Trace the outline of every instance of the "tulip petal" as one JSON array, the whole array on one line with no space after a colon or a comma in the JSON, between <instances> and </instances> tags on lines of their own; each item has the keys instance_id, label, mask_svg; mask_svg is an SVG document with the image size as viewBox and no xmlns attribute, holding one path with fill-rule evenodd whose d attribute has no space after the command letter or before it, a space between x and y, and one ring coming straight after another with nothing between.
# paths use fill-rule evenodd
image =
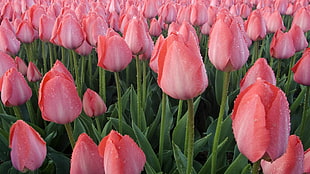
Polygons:
<instances>
[{"instance_id":1,"label":"tulip petal","mask_svg":"<svg viewBox=\"0 0 310 174\"><path fill-rule=\"evenodd\" d=\"M236 141L239 149L241 153L245 155L250 161L255 162L262 158L265 153L270 141L270 136L268 131L266 127L265 112L264 106L259 96L254 94L255 95L244 96L242 101L240 103L237 111L235 111L234 117L232 117L233 121L232 126Z\"/></svg>"}]
</instances>

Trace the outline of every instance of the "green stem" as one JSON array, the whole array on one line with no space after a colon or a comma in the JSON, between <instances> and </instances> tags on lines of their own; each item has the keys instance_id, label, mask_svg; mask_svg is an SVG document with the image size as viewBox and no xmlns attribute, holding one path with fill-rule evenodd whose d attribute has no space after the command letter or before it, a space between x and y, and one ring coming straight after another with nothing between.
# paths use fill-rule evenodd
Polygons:
<instances>
[{"instance_id":1,"label":"green stem","mask_svg":"<svg viewBox=\"0 0 310 174\"><path fill-rule=\"evenodd\" d=\"M85 71L86 66L85 68L86 64L86 58L87 57L83 56L81 58L81 69L80 82L80 86L81 90L80 88L81 92L83 90L83 86L85 82L85 73L86 69Z\"/></svg>"},{"instance_id":2,"label":"green stem","mask_svg":"<svg viewBox=\"0 0 310 174\"><path fill-rule=\"evenodd\" d=\"M166 97L167 97L165 93L163 91L162 93L162 99L161 106L162 108L161 112L162 110L161 116L160 131L159 148L159 156L158 154L160 163L162 166L163 160L163 151L164 145L165 129L165 122L166 106Z\"/></svg>"},{"instance_id":3,"label":"green stem","mask_svg":"<svg viewBox=\"0 0 310 174\"><path fill-rule=\"evenodd\" d=\"M35 113L33 107L33 106L30 100L29 99L26 103L27 108L29 115L30 121L33 123L37 123L35 122L35 118L34 115L35 117Z\"/></svg>"},{"instance_id":4,"label":"green stem","mask_svg":"<svg viewBox=\"0 0 310 174\"><path fill-rule=\"evenodd\" d=\"M91 53L88 57L88 75L90 88L93 89L93 84L92 75L93 77L92 70L92 55Z\"/></svg>"},{"instance_id":5,"label":"green stem","mask_svg":"<svg viewBox=\"0 0 310 174\"><path fill-rule=\"evenodd\" d=\"M99 69L99 94L102 98L104 101L105 103L106 101L106 83L105 70L100 67L98 67Z\"/></svg>"},{"instance_id":6,"label":"green stem","mask_svg":"<svg viewBox=\"0 0 310 174\"><path fill-rule=\"evenodd\" d=\"M47 71L47 57L46 52L47 54L45 47L46 49L46 42L42 42L41 47L42 45L42 52L43 66L43 73L44 75Z\"/></svg>"},{"instance_id":7,"label":"green stem","mask_svg":"<svg viewBox=\"0 0 310 174\"><path fill-rule=\"evenodd\" d=\"M218 145L220 137L222 125L223 118L225 110L227 98L227 94L229 85L230 72L224 72L223 85L222 97L221 102L219 114L215 133L214 138L212 149L212 155L211 170L211 174L215 174L216 172L217 155Z\"/></svg>"},{"instance_id":8,"label":"green stem","mask_svg":"<svg viewBox=\"0 0 310 174\"><path fill-rule=\"evenodd\" d=\"M257 59L258 57L259 43L261 41L258 40L256 41L254 41L254 46L253 50L254 48L254 53L252 57L251 65L253 65Z\"/></svg>"},{"instance_id":9,"label":"green stem","mask_svg":"<svg viewBox=\"0 0 310 174\"><path fill-rule=\"evenodd\" d=\"M24 44L26 48L27 58L29 62L31 62L35 63L34 60L32 47L31 43L26 43L28 44Z\"/></svg>"},{"instance_id":10,"label":"green stem","mask_svg":"<svg viewBox=\"0 0 310 174\"><path fill-rule=\"evenodd\" d=\"M147 61L143 61L143 67L141 68L143 68L142 72L143 70L142 74L143 72L142 77L142 107L145 111L146 103L146 90L147 82L146 78L147 74L146 71L147 73Z\"/></svg>"},{"instance_id":11,"label":"green stem","mask_svg":"<svg viewBox=\"0 0 310 174\"><path fill-rule=\"evenodd\" d=\"M73 136L72 128L70 123L68 123L64 124L64 125L67 132L68 136L72 149L74 149L75 143Z\"/></svg>"},{"instance_id":12,"label":"green stem","mask_svg":"<svg viewBox=\"0 0 310 174\"><path fill-rule=\"evenodd\" d=\"M252 174L259 174L260 166L261 159L257 161L258 162L253 163L252 172Z\"/></svg>"},{"instance_id":13,"label":"green stem","mask_svg":"<svg viewBox=\"0 0 310 174\"><path fill-rule=\"evenodd\" d=\"M22 116L21 111L19 107L20 106L13 106L13 109L15 114L17 118L18 119L22 119Z\"/></svg>"},{"instance_id":14,"label":"green stem","mask_svg":"<svg viewBox=\"0 0 310 174\"><path fill-rule=\"evenodd\" d=\"M276 77L276 81L279 82L281 73L281 69L282 59L278 59L277 73Z\"/></svg>"},{"instance_id":15,"label":"green stem","mask_svg":"<svg viewBox=\"0 0 310 174\"><path fill-rule=\"evenodd\" d=\"M297 55L296 53L292 59L291 57L290 64L288 71L288 77L287 81L285 85L285 94L286 92L287 96L289 91L291 84L292 79L291 81L292 72L291 70L294 64L295 64L295 60L296 60Z\"/></svg>"},{"instance_id":16,"label":"green stem","mask_svg":"<svg viewBox=\"0 0 310 174\"><path fill-rule=\"evenodd\" d=\"M186 130L186 136L185 140L187 145L187 149L186 147L185 152L187 159L187 163L186 174L191 174L193 163L193 157L194 153L193 149L194 143L194 110L193 99L189 99L187 100L188 108L188 114Z\"/></svg>"},{"instance_id":17,"label":"green stem","mask_svg":"<svg viewBox=\"0 0 310 174\"><path fill-rule=\"evenodd\" d=\"M73 50L71 50L71 56L73 57L71 57L73 60L74 70L76 83L79 96L81 96L81 88L80 84L81 85L79 72L78 61L77 55L75 51Z\"/></svg>"},{"instance_id":18,"label":"green stem","mask_svg":"<svg viewBox=\"0 0 310 174\"><path fill-rule=\"evenodd\" d=\"M55 54L54 53L53 45L50 43L48 43L49 48L49 52L50 56L49 57L50 63L50 67L52 67L54 63L54 58L53 58Z\"/></svg>"},{"instance_id":19,"label":"green stem","mask_svg":"<svg viewBox=\"0 0 310 174\"><path fill-rule=\"evenodd\" d=\"M304 130L306 126L306 124L309 118L307 116L307 110L308 106L309 98L310 87L308 85L306 88L305 98L303 107L303 111L301 125L300 134L301 138L304 134Z\"/></svg>"},{"instance_id":20,"label":"green stem","mask_svg":"<svg viewBox=\"0 0 310 174\"><path fill-rule=\"evenodd\" d=\"M179 100L178 109L177 117L176 122L177 125L181 117L183 104L183 100Z\"/></svg>"},{"instance_id":21,"label":"green stem","mask_svg":"<svg viewBox=\"0 0 310 174\"><path fill-rule=\"evenodd\" d=\"M142 128L142 112L141 108L142 110L141 99L141 80L140 63L139 56L136 56L136 69L137 73L136 77L137 83L137 122L138 122L137 124L140 129Z\"/></svg>"},{"instance_id":22,"label":"green stem","mask_svg":"<svg viewBox=\"0 0 310 174\"><path fill-rule=\"evenodd\" d=\"M97 129L101 135L102 131L102 130L99 118L100 117L96 116L95 119L97 127Z\"/></svg>"},{"instance_id":23,"label":"green stem","mask_svg":"<svg viewBox=\"0 0 310 174\"><path fill-rule=\"evenodd\" d=\"M118 105L118 116L119 120L118 123L119 129L119 133L123 134L122 133L122 107L121 92L120 81L119 74L118 72L114 72L115 79L117 91Z\"/></svg>"}]
</instances>

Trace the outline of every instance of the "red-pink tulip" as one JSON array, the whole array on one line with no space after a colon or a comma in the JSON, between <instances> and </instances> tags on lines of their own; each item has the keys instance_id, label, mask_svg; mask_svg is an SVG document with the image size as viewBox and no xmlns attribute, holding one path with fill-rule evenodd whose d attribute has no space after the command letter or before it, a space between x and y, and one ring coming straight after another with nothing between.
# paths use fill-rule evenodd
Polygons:
<instances>
[{"instance_id":1,"label":"red-pink tulip","mask_svg":"<svg viewBox=\"0 0 310 174\"><path fill-rule=\"evenodd\" d=\"M294 44L294 49L295 47L296 52L301 51L308 47L308 42L303 31L302 30L298 25L293 24L293 25L288 32L290 33Z\"/></svg>"},{"instance_id":2,"label":"red-pink tulip","mask_svg":"<svg viewBox=\"0 0 310 174\"><path fill-rule=\"evenodd\" d=\"M276 85L276 80L275 75L272 69L268 64L265 58L259 58L254 64L247 72L243 78L240 82L240 92L241 92L249 86L256 82L257 79L265 80L274 85Z\"/></svg>"},{"instance_id":3,"label":"red-pink tulip","mask_svg":"<svg viewBox=\"0 0 310 174\"><path fill-rule=\"evenodd\" d=\"M83 96L83 109L87 116L88 115L89 117L98 116L104 114L107 110L107 108L102 98L94 91L88 88L85 92Z\"/></svg>"},{"instance_id":4,"label":"red-pink tulip","mask_svg":"<svg viewBox=\"0 0 310 174\"><path fill-rule=\"evenodd\" d=\"M294 74L294 81L298 83L306 86L310 86L310 48L307 48L303 53L302 57L299 59L297 63L293 66L292 70Z\"/></svg>"},{"instance_id":5,"label":"red-pink tulip","mask_svg":"<svg viewBox=\"0 0 310 174\"><path fill-rule=\"evenodd\" d=\"M28 81L33 82L34 82L38 81L42 79L42 75L35 64L33 62L29 62L29 64L27 70L27 77Z\"/></svg>"},{"instance_id":6,"label":"red-pink tulip","mask_svg":"<svg viewBox=\"0 0 310 174\"><path fill-rule=\"evenodd\" d=\"M79 136L72 153L71 162L70 174L104 174L104 168L103 159L99 154L98 148L97 146L93 141L86 133L83 133L79 135Z\"/></svg>"},{"instance_id":7,"label":"red-pink tulip","mask_svg":"<svg viewBox=\"0 0 310 174\"><path fill-rule=\"evenodd\" d=\"M127 135L124 136L113 130L107 136L102 139L99 145L99 153L102 158L103 156L105 169L105 174L140 174L146 162L146 158L144 153L134 141L132 138Z\"/></svg>"},{"instance_id":8,"label":"red-pink tulip","mask_svg":"<svg viewBox=\"0 0 310 174\"><path fill-rule=\"evenodd\" d=\"M281 157L276 160L272 162L270 162L263 160L261 161L261 165L264 173L267 174L302 174L303 172L303 164L304 152L302 143L298 136L292 134L289 138L288 145L286 151Z\"/></svg>"},{"instance_id":9,"label":"red-pink tulip","mask_svg":"<svg viewBox=\"0 0 310 174\"><path fill-rule=\"evenodd\" d=\"M5 28L2 26L0 26L0 51L4 52L11 55L16 55L18 52L20 48L20 43L17 39L15 34L10 30Z\"/></svg>"},{"instance_id":10,"label":"red-pink tulip","mask_svg":"<svg viewBox=\"0 0 310 174\"><path fill-rule=\"evenodd\" d=\"M70 73L60 61L57 61L51 70L45 74L40 84L39 92L38 103L40 109L44 120L51 121L60 124L64 124L69 123L76 119L80 114L82 110L82 104L81 100L78 95L73 79Z\"/></svg>"},{"instance_id":11,"label":"red-pink tulip","mask_svg":"<svg viewBox=\"0 0 310 174\"><path fill-rule=\"evenodd\" d=\"M31 127L28 124L21 120L17 120L12 126L10 129L9 146L12 150L11 151L11 160L14 167L18 170L22 172L26 172L28 170L34 171L40 167L44 161L47 153L46 144L44 140L41 137L38 132L37 132Z\"/></svg>"},{"instance_id":12,"label":"red-pink tulip","mask_svg":"<svg viewBox=\"0 0 310 174\"><path fill-rule=\"evenodd\" d=\"M16 56L15 58L15 62L17 66L18 71L21 72L25 77L27 73L27 68L28 68L26 64L20 57Z\"/></svg>"},{"instance_id":13,"label":"red-pink tulip","mask_svg":"<svg viewBox=\"0 0 310 174\"><path fill-rule=\"evenodd\" d=\"M97 48L98 56L98 66L99 66L106 70L113 72L117 72L121 71L126 68L131 61L132 59L132 53L129 47L123 38L117 33L112 30L114 29L109 29L107 35L105 36L99 36L98 39L98 44Z\"/></svg>"},{"instance_id":14,"label":"red-pink tulip","mask_svg":"<svg viewBox=\"0 0 310 174\"><path fill-rule=\"evenodd\" d=\"M183 34L178 34L174 33L170 34L162 44L158 54L158 84L163 91L170 96L177 99L187 100L196 97L204 91L208 85L208 81L205 67L202 60L199 49L197 41L195 39L194 33L190 32L188 34L188 38L185 38Z\"/></svg>"},{"instance_id":15,"label":"red-pink tulip","mask_svg":"<svg viewBox=\"0 0 310 174\"><path fill-rule=\"evenodd\" d=\"M11 68L3 75L2 79L1 98L2 101L5 106L16 106L24 104L26 101L30 99L32 95L32 91L25 79L23 75L15 68Z\"/></svg>"},{"instance_id":16,"label":"red-pink tulip","mask_svg":"<svg viewBox=\"0 0 310 174\"><path fill-rule=\"evenodd\" d=\"M209 58L212 64L218 69L225 72L232 71L239 69L245 64L248 59L249 53L248 47L246 41L247 37L244 30L242 20L241 18L232 17L227 11L221 11L219 14L217 19L211 30L209 44L209 48L208 52Z\"/></svg>"},{"instance_id":17,"label":"red-pink tulip","mask_svg":"<svg viewBox=\"0 0 310 174\"><path fill-rule=\"evenodd\" d=\"M278 30L274 35L270 44L270 55L275 58L280 59L287 59L291 57L295 54L296 50L295 49L293 40L291 34L287 32L283 33L281 30Z\"/></svg>"},{"instance_id":18,"label":"red-pink tulip","mask_svg":"<svg viewBox=\"0 0 310 174\"><path fill-rule=\"evenodd\" d=\"M262 158L267 159L275 160L285 153L287 147L290 128L290 124L289 105L284 92L275 86L266 81L258 79L256 82L241 92L235 100L232 116L232 126L234 135L240 152L248 158L251 162L255 162Z\"/></svg>"},{"instance_id":19,"label":"red-pink tulip","mask_svg":"<svg viewBox=\"0 0 310 174\"><path fill-rule=\"evenodd\" d=\"M310 172L310 148L308 149L304 152L304 156L303 171L304 173L309 174Z\"/></svg>"},{"instance_id":20,"label":"red-pink tulip","mask_svg":"<svg viewBox=\"0 0 310 174\"><path fill-rule=\"evenodd\" d=\"M265 21L262 16L260 10L253 10L245 23L245 29L250 39L254 41L261 40L265 37L267 33L267 29Z\"/></svg>"}]
</instances>

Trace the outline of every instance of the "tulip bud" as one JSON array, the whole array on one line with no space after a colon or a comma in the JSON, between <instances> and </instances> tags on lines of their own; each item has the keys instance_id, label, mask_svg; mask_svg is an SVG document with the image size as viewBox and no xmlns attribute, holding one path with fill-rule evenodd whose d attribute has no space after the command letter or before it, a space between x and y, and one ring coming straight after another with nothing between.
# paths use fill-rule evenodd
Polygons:
<instances>
[{"instance_id":1,"label":"tulip bud","mask_svg":"<svg viewBox=\"0 0 310 174\"><path fill-rule=\"evenodd\" d=\"M307 48L304 52L302 56L298 61L293 67L292 70L294 74L294 81L298 83L306 86L310 86L310 71L309 67L310 63L310 48Z\"/></svg>"},{"instance_id":2,"label":"tulip bud","mask_svg":"<svg viewBox=\"0 0 310 174\"><path fill-rule=\"evenodd\" d=\"M35 64L31 62L30 61L28 66L27 73L27 77L28 81L34 82L38 81L42 79L42 75Z\"/></svg>"}]
</instances>

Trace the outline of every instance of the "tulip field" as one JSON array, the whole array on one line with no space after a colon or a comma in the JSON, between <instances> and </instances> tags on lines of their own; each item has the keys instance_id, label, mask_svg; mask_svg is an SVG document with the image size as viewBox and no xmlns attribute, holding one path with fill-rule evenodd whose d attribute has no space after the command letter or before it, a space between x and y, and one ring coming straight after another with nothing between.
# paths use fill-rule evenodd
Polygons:
<instances>
[{"instance_id":1,"label":"tulip field","mask_svg":"<svg viewBox=\"0 0 310 174\"><path fill-rule=\"evenodd\" d=\"M310 14L310 0L0 0L0 174L16 174L20 173L39 174L215 174L297 174L310 173Z\"/></svg>"}]
</instances>

